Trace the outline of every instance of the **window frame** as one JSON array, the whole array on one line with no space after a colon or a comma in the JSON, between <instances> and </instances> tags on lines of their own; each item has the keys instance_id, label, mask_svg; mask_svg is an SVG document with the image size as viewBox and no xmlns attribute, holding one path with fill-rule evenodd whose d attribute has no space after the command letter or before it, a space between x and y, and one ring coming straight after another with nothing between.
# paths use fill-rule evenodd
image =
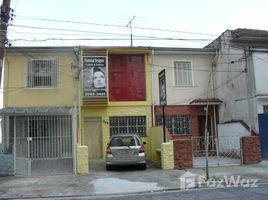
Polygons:
<instances>
[{"instance_id":1,"label":"window frame","mask_svg":"<svg viewBox=\"0 0 268 200\"><path fill-rule=\"evenodd\" d=\"M147 127L147 116L145 115L140 115L136 116L110 116L109 119L109 126L110 136L121 134L136 134L142 137L146 137ZM137 121L134 120L142 120L140 121L145 123L143 124L138 124L140 123L132 124ZM114 120L118 120L116 123L111 121L114 119ZM117 129L117 133L114 133L115 131L111 129ZM133 129L136 129L137 130L133 132ZM121 127L121 132L120 130ZM132 131L129 130L131 130L132 128ZM140 130L141 132L138 131Z\"/></svg>"},{"instance_id":2,"label":"window frame","mask_svg":"<svg viewBox=\"0 0 268 200\"><path fill-rule=\"evenodd\" d=\"M37 58L29 59L27 63L26 70L25 75L26 73L25 84L25 88L28 89L54 89L58 88L59 82L59 71L60 73L59 66L59 59L56 57L35 57ZM43 84L42 86L35 85L34 74L36 72L32 71L36 68L32 66L34 61L49 61L53 63L53 67L52 65L50 65L50 69L52 69L49 77L51 77L51 83L48 85ZM28 80L31 78L33 80ZM29 68L32 67L32 69ZM54 76L52 75L55 74ZM30 71L31 69L31 73ZM31 76L33 77L30 77Z\"/></svg>"},{"instance_id":3,"label":"window frame","mask_svg":"<svg viewBox=\"0 0 268 200\"><path fill-rule=\"evenodd\" d=\"M194 85L194 80L193 65L193 61L191 60L179 60L175 59L177 60L172 60L172 70L173 84L172 82L173 87L181 88L185 87L185 88L189 87L193 87ZM175 65L176 62L183 63L183 62L191 64L190 65L190 69L189 71L191 79L191 83L189 84L178 85L178 83L176 86L176 80Z\"/></svg>"},{"instance_id":4,"label":"window frame","mask_svg":"<svg viewBox=\"0 0 268 200\"><path fill-rule=\"evenodd\" d=\"M263 106L263 112L264 114L268 114L268 104L264 105Z\"/></svg>"},{"instance_id":5,"label":"window frame","mask_svg":"<svg viewBox=\"0 0 268 200\"><path fill-rule=\"evenodd\" d=\"M174 114L172 115L166 115L165 118L166 127L170 132L171 134L175 136L178 135L192 135L193 128L192 125L192 116L189 114ZM156 125L163 125L163 116L159 115L160 116L156 116ZM175 122L177 126L180 125L178 129L176 129ZM181 129L184 131L179 131Z\"/></svg>"}]
</instances>

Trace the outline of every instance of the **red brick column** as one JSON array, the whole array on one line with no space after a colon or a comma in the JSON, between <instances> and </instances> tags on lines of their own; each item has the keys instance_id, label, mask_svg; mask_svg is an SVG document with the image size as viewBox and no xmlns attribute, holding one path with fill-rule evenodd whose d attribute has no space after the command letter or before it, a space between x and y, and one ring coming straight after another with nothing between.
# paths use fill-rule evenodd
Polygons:
<instances>
[{"instance_id":1,"label":"red brick column","mask_svg":"<svg viewBox=\"0 0 268 200\"><path fill-rule=\"evenodd\" d=\"M191 138L175 138L177 139L173 140L174 150L174 167L177 168L181 169L186 168L191 168L193 167L192 148L192 143Z\"/></svg>"},{"instance_id":2,"label":"red brick column","mask_svg":"<svg viewBox=\"0 0 268 200\"><path fill-rule=\"evenodd\" d=\"M242 138L243 161L243 164L250 164L259 163L261 160L261 152L259 136L245 136L243 137Z\"/></svg>"}]
</instances>

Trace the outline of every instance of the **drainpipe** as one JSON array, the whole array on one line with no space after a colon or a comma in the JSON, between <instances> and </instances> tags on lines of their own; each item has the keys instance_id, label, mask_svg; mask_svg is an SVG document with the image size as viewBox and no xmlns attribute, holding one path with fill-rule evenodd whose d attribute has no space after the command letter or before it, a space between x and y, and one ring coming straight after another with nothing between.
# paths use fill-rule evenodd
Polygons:
<instances>
[{"instance_id":1,"label":"drainpipe","mask_svg":"<svg viewBox=\"0 0 268 200\"><path fill-rule=\"evenodd\" d=\"M155 107L154 109L155 104L155 100L154 93L155 95L154 88L155 79L154 72L154 49L152 48L151 66L151 90L152 106L152 125L155 126Z\"/></svg>"}]
</instances>

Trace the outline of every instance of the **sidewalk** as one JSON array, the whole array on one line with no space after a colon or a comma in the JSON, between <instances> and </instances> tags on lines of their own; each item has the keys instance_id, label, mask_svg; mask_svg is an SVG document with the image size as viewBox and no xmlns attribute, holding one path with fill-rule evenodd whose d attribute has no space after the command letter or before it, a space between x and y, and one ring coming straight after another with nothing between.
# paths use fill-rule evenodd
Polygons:
<instances>
[{"instance_id":1,"label":"sidewalk","mask_svg":"<svg viewBox=\"0 0 268 200\"><path fill-rule=\"evenodd\" d=\"M99 164L90 168L92 169L88 175L68 175L46 176L35 176L31 177L17 176L0 177L0 199L31 198L40 198L44 197L54 199L52 198L65 197L80 197L102 195L121 194L171 190L180 189L180 183L179 179L184 173L188 171L197 175L205 175L205 171L204 168L184 170L162 170L149 163L148 170L124 169L106 172L104 164ZM252 165L236 166L209 168L210 177L215 176L219 177L224 176L239 175L242 177L254 177L261 180L259 181L268 181L268 161L262 161L261 163Z\"/></svg>"}]
</instances>

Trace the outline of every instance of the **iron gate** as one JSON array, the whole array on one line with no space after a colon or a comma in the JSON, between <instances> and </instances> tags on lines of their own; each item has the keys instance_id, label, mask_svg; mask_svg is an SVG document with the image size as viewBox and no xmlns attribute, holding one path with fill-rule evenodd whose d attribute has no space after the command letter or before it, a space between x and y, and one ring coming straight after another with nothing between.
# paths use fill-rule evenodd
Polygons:
<instances>
[{"instance_id":1,"label":"iron gate","mask_svg":"<svg viewBox=\"0 0 268 200\"><path fill-rule=\"evenodd\" d=\"M240 136L222 136L218 137L214 136L209 136L208 139L208 165L211 166L221 166L236 165L240 165L241 163L241 153ZM204 167L206 164L206 141L204 136L200 137L192 137L193 159L193 166L196 167Z\"/></svg>"},{"instance_id":2,"label":"iron gate","mask_svg":"<svg viewBox=\"0 0 268 200\"><path fill-rule=\"evenodd\" d=\"M24 116L14 117L15 147L15 173L20 174L28 175L53 174L72 173L73 167L72 142L72 123L71 116L67 115L63 115L59 116Z\"/></svg>"}]
</instances>

